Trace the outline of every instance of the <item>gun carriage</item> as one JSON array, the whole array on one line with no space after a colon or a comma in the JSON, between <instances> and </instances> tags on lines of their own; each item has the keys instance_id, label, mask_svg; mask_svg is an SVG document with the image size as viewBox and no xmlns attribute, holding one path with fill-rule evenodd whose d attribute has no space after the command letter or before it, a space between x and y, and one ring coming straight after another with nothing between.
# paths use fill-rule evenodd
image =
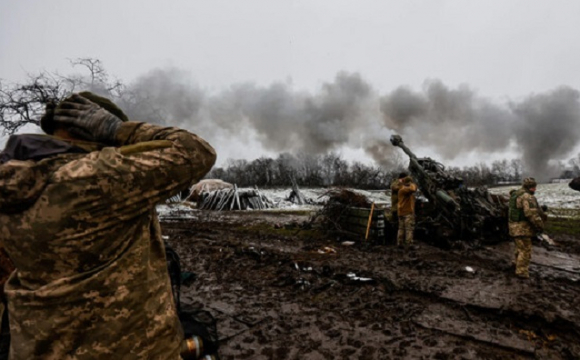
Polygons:
<instances>
[{"instance_id":1,"label":"gun carriage","mask_svg":"<svg viewBox=\"0 0 580 360\"><path fill-rule=\"evenodd\" d=\"M389 139L393 145L402 149L409 157L409 171L417 184L426 201L419 201L416 207L416 232L418 237L424 237L444 245L453 240L463 240L477 242L495 242L508 239L507 216L508 206L506 197L490 194L485 186L471 189L464 185L463 180L446 171L442 164L430 158L418 158L404 143L400 135L394 135Z\"/></svg>"}]
</instances>

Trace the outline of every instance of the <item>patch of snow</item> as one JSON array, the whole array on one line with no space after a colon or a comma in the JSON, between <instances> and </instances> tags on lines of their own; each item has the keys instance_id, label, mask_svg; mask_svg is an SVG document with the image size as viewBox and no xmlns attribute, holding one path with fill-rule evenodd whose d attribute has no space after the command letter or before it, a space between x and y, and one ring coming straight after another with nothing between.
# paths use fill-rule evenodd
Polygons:
<instances>
[{"instance_id":1,"label":"patch of snow","mask_svg":"<svg viewBox=\"0 0 580 360\"><path fill-rule=\"evenodd\" d=\"M368 278L360 277L356 276L356 274L352 272L348 272L350 273L347 273L347 277L348 277L353 280L367 282L365 281L370 281L374 280L372 278Z\"/></svg>"},{"instance_id":2,"label":"patch of snow","mask_svg":"<svg viewBox=\"0 0 580 360\"><path fill-rule=\"evenodd\" d=\"M161 204L157 205L156 208L160 219L169 219L173 218L190 219L198 219L198 211L186 202L182 202L183 203Z\"/></svg>"},{"instance_id":3,"label":"patch of snow","mask_svg":"<svg viewBox=\"0 0 580 360\"><path fill-rule=\"evenodd\" d=\"M286 200L290 195L292 188L280 188L278 189L261 189L258 191L272 201L274 207L262 211L274 212L279 211L296 210L315 211L321 208L328 199L327 192L332 189L326 188L299 188L306 199L310 200L311 204L298 205ZM556 209L576 209L580 208L580 193L569 188L567 183L552 183L550 184L539 184L537 188L536 196L541 206L546 204L549 208ZM199 210L195 210L195 205L188 202L180 202L176 203L169 203L158 205L157 208L160 218L164 219L179 218L185 218L194 219L199 216ZM390 206L390 196L386 195L385 190L375 190L371 191L354 189L347 189L365 196L379 208ZM509 191L513 189L517 189L521 186L516 185L497 187L489 189L490 193L509 196Z\"/></svg>"},{"instance_id":4,"label":"patch of snow","mask_svg":"<svg viewBox=\"0 0 580 360\"><path fill-rule=\"evenodd\" d=\"M325 204L329 198L326 194L332 189L328 188L299 188L304 197L315 204L298 205L286 200L290 195L292 188L287 189L260 189L260 192L271 200L275 204L276 208L289 209L303 209L307 210L312 209L316 209ZM384 190L369 191L354 189L347 189L349 190L367 197L371 202L375 202L376 206L383 206L390 205L390 198L386 195Z\"/></svg>"},{"instance_id":5,"label":"patch of snow","mask_svg":"<svg viewBox=\"0 0 580 360\"><path fill-rule=\"evenodd\" d=\"M540 205L545 205L549 208L568 209L580 208L580 192L570 189L567 183L550 183L548 184L538 184L535 195ZM493 188L489 191L494 194L509 196L509 191L513 189L518 189L522 186L517 185L515 186L508 186Z\"/></svg>"}]
</instances>

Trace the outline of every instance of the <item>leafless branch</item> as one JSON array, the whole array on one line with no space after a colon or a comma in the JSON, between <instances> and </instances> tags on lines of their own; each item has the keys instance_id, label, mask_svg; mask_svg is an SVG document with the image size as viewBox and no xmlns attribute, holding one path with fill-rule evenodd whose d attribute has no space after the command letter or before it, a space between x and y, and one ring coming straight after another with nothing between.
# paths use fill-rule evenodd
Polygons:
<instances>
[{"instance_id":1,"label":"leafless branch","mask_svg":"<svg viewBox=\"0 0 580 360\"><path fill-rule=\"evenodd\" d=\"M111 81L100 60L88 58L81 58L76 60L70 60L72 67L80 66L87 70L89 75L76 74L63 76L55 72L53 73L45 71L35 75L29 75L27 80L22 83L12 84L0 81L0 128L4 134L13 134L27 124L39 125L47 104L59 102L68 96L73 92L83 90L89 90L108 95L114 98L121 96L124 89L122 82L116 79Z\"/></svg>"}]
</instances>

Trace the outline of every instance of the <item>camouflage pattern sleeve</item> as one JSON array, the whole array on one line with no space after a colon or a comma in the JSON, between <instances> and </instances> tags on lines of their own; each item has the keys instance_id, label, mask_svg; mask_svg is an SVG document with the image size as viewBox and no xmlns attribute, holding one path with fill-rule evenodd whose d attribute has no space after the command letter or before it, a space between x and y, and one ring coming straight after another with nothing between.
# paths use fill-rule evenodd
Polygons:
<instances>
[{"instance_id":1,"label":"camouflage pattern sleeve","mask_svg":"<svg viewBox=\"0 0 580 360\"><path fill-rule=\"evenodd\" d=\"M527 219L538 232L543 232L544 226L541 215L541 210L538 205L535 197L531 194L525 193L520 197L521 201L522 208Z\"/></svg>"},{"instance_id":2,"label":"camouflage pattern sleeve","mask_svg":"<svg viewBox=\"0 0 580 360\"><path fill-rule=\"evenodd\" d=\"M178 128L157 126L152 124L137 122L124 122L117 133L117 140L120 145L129 145L158 140L163 140L173 142L173 151L168 151L174 156L179 154L187 156L183 161L189 161L192 166L189 170L196 170L194 174L196 182L204 176L211 168L215 162L216 156L215 150L204 140L196 135L184 130Z\"/></svg>"},{"instance_id":3,"label":"camouflage pattern sleeve","mask_svg":"<svg viewBox=\"0 0 580 360\"><path fill-rule=\"evenodd\" d=\"M210 145L196 135L177 128L163 127L145 123L128 122L123 123L118 133L119 144L131 146L135 144L156 140L163 140L172 145L141 152L124 152L122 148L106 148L75 161L71 161L61 168L57 175L56 183L63 187L63 194L75 191L68 186L84 187L83 194L92 186L99 195L101 203L108 202L111 207L102 209L106 212L129 218L148 211L152 206L174 195L201 179L211 168L215 162L216 153ZM67 207L74 210L74 205ZM97 177L100 181L94 182ZM82 179L87 179L86 184ZM95 216L94 210L91 216Z\"/></svg>"},{"instance_id":4,"label":"camouflage pattern sleeve","mask_svg":"<svg viewBox=\"0 0 580 360\"><path fill-rule=\"evenodd\" d=\"M179 359L179 348L183 335L172 296L164 248L155 205L180 191L205 175L215 163L216 155L212 147L196 135L180 129L133 122L122 123L117 135L117 147L107 147L86 153L66 153L37 161L11 161L10 166L29 167L35 171L18 171L14 176L5 176L17 186L17 180L29 178L37 183L26 184L26 190L38 187L37 194L27 207L10 214L0 212L0 241L16 268L4 286L10 314L11 347L10 359L70 359L81 360L104 359Z\"/></svg>"}]
</instances>

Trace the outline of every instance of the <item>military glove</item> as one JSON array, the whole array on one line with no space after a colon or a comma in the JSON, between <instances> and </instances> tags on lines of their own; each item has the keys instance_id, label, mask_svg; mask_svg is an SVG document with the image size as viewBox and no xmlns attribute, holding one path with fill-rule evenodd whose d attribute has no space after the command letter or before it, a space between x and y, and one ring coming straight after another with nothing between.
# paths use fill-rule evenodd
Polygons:
<instances>
[{"instance_id":1,"label":"military glove","mask_svg":"<svg viewBox=\"0 0 580 360\"><path fill-rule=\"evenodd\" d=\"M120 119L108 111L87 99L75 93L61 102L54 112L54 123L63 127L73 136L83 140L110 144L114 143L117 131L122 123Z\"/></svg>"}]
</instances>

